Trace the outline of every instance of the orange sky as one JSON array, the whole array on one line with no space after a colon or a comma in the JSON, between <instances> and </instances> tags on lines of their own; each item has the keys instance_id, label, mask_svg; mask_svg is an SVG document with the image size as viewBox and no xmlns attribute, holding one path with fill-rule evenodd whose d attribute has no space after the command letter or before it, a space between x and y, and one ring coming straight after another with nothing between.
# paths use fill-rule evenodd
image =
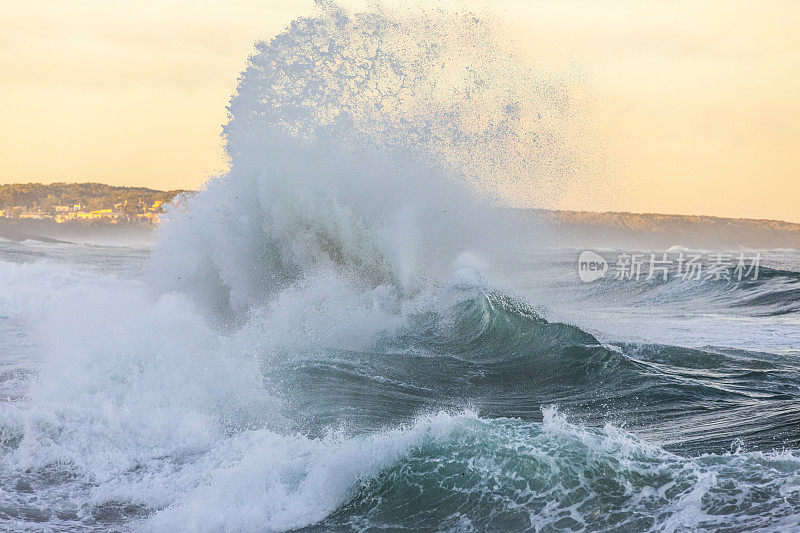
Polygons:
<instances>
[{"instance_id":1,"label":"orange sky","mask_svg":"<svg viewBox=\"0 0 800 533\"><path fill-rule=\"evenodd\" d=\"M571 0L543 2L518 0L492 4L490 14L508 34L508 46L527 62L572 78L589 100L591 127L603 159L591 187L564 183L564 197L555 207L601 210L623 210L800 220L800 1ZM218 134L226 116L225 106L254 41L274 35L294 17L310 12L311 1L65 0L0 3L0 182L94 181L161 188L197 188L211 174L225 167ZM525 204L525 191L512 191L512 201Z\"/></svg>"}]
</instances>

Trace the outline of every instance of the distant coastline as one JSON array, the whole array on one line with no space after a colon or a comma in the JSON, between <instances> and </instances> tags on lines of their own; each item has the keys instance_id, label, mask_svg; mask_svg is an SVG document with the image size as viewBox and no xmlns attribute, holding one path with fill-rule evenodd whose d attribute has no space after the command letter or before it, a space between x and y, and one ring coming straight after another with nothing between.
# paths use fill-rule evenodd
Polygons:
<instances>
[{"instance_id":1,"label":"distant coastline","mask_svg":"<svg viewBox=\"0 0 800 533\"><path fill-rule=\"evenodd\" d=\"M51 184L29 183L0 186L0 238L11 241L122 242L153 243L155 239L154 229L158 224L166 206L177 197L193 194L195 191L177 190L165 191L136 187L118 187L96 183L57 183ZM671 215L652 213L604 212L503 208L523 227L531 227L531 238L541 242L543 246L566 247L599 246L638 249L679 246L712 249L752 248L757 249L790 248L800 250L800 224L770 219L741 219L696 215Z\"/></svg>"},{"instance_id":2,"label":"distant coastline","mask_svg":"<svg viewBox=\"0 0 800 533\"><path fill-rule=\"evenodd\" d=\"M518 212L523 224L527 223L542 228L542 232L550 235L560 247L574 247L597 246L616 248L664 250L674 246L710 250L731 250L743 248L765 250L784 248L800 250L800 224L778 220L716 217L701 215L676 215L652 213L570 211L531 209Z\"/></svg>"},{"instance_id":3,"label":"distant coastline","mask_svg":"<svg viewBox=\"0 0 800 533\"><path fill-rule=\"evenodd\" d=\"M50 184L27 183L0 185L0 218L9 221L31 220L38 221L51 221L57 224L78 224L91 223L120 224L143 224L154 225L159 223L159 217L163 212L163 206L172 201L176 196L190 192L182 190L163 191L137 187L119 187L96 183L56 183Z\"/></svg>"},{"instance_id":4,"label":"distant coastline","mask_svg":"<svg viewBox=\"0 0 800 533\"><path fill-rule=\"evenodd\" d=\"M0 185L0 239L16 242L27 241L149 246L155 242L155 229L164 213L164 207L181 195L192 194L192 191L179 190L163 191L139 187L120 187L97 183L26 183L18 184Z\"/></svg>"}]
</instances>

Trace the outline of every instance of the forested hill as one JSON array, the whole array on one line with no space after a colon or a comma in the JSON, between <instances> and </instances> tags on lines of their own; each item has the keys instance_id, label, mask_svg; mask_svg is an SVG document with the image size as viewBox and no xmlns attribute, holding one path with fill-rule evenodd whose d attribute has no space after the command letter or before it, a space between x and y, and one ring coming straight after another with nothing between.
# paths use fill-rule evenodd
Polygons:
<instances>
[{"instance_id":1,"label":"forested hill","mask_svg":"<svg viewBox=\"0 0 800 533\"><path fill-rule=\"evenodd\" d=\"M44 211L54 206L81 205L84 210L111 209L114 205L125 202L134 203L142 202L148 205L169 202L177 195L185 191L180 190L162 191L139 187L121 187L95 183L55 183L51 184L30 183L26 184L18 184L0 185L0 209L8 210L18 206L27 209L39 209Z\"/></svg>"}]
</instances>

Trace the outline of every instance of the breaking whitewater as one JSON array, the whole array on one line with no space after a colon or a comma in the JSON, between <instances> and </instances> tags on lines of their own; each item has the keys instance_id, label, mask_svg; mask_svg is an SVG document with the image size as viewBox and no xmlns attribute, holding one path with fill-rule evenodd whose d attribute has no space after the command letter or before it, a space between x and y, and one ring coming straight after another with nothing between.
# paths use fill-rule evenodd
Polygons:
<instances>
[{"instance_id":1,"label":"breaking whitewater","mask_svg":"<svg viewBox=\"0 0 800 533\"><path fill-rule=\"evenodd\" d=\"M260 43L241 76L224 133L231 170L171 210L154 249L27 242L0 245L0 529L19 531L247 531L395 529L428 530L774 531L800 529L800 254L792 250L765 250L758 280L604 279L586 285L578 279L578 250L540 246L531 230L498 206L510 191L524 190L546 203L549 180L569 180L580 165L580 147L571 141L578 113L557 80L544 81L497 52L492 31L474 17L434 14L349 13L328 5L315 16L298 20L269 43Z\"/></svg>"}]
</instances>

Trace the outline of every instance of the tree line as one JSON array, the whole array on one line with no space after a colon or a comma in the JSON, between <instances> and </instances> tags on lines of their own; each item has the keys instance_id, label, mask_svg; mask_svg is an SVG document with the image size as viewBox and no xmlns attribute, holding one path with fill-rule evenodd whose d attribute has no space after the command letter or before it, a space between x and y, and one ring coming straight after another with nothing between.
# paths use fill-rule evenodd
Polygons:
<instances>
[{"instance_id":1,"label":"tree line","mask_svg":"<svg viewBox=\"0 0 800 533\"><path fill-rule=\"evenodd\" d=\"M96 183L56 183L50 184L29 183L25 184L16 184L0 185L0 209L10 209L17 206L33 210L47 211L53 206L68 206L81 205L82 209L88 211L99 209L109 209L120 203L138 204L142 202L148 206L156 202L170 202L176 195L188 191L178 190L162 191L140 187L122 187Z\"/></svg>"}]
</instances>

